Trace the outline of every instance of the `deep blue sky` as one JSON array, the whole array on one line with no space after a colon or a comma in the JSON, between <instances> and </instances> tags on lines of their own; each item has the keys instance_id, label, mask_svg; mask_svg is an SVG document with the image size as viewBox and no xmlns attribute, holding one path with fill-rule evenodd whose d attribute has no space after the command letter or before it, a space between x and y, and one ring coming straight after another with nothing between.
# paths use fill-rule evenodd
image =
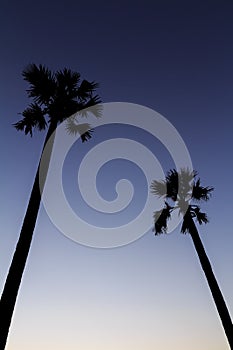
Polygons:
<instances>
[{"instance_id":1,"label":"deep blue sky","mask_svg":"<svg viewBox=\"0 0 233 350\"><path fill-rule=\"evenodd\" d=\"M104 102L132 102L150 107L165 116L177 129L186 143L194 164L205 184L215 186L213 197L206 208L211 222L200 230L203 240L231 312L233 313L232 287L233 243L231 218L232 170L233 58L233 3L229 1L127 1L117 2L39 1L2 1L0 19L1 32L0 100L1 106L1 228L0 254L1 258L0 280L2 287L18 236L42 145L44 135L36 134L33 139L16 132L11 125L20 118L17 113L22 112L29 102L25 92L27 86L21 76L22 69L30 62L41 63L54 70L66 67L79 71L83 78L99 81L100 85L99 93ZM227 349L227 344L207 287L189 237L183 237L176 232L168 237L154 238L151 232L133 244L126 247L106 251L92 249L75 244L56 231L42 208L39 218L35 236L16 311L9 342L9 349L36 349L35 342L42 349L95 349L120 348L129 350L145 348L175 349ZM81 334L75 333L79 326ZM166 324L166 332L161 324Z\"/></svg>"}]
</instances>

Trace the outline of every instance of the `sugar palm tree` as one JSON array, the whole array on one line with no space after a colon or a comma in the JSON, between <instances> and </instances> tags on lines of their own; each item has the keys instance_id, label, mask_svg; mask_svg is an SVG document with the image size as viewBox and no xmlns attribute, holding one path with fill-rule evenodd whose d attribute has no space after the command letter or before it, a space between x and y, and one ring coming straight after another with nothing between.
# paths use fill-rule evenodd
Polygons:
<instances>
[{"instance_id":1,"label":"sugar palm tree","mask_svg":"<svg viewBox=\"0 0 233 350\"><path fill-rule=\"evenodd\" d=\"M100 105L96 105L100 102L99 96L95 92L98 86L94 81L80 80L80 74L69 69L65 69L54 72L42 65L30 64L22 73L24 80L29 83L28 95L33 101L22 113L22 119L13 125L16 129L32 136L35 129L42 131L48 128L43 149L49 138L54 140L55 131L58 124L64 121L69 117L79 111L81 115L86 113L85 108L95 106L91 109L93 114L97 117L101 117L101 110ZM41 192L39 186L39 164L38 167L21 231L4 287L0 302L0 350L4 349L6 344L8 334L13 313L17 296L31 244L32 239L41 200ZM67 128L69 132L74 133L79 132L83 143L91 138L92 131L87 123L80 124L76 117L67 120ZM43 185L46 178L53 142L51 142L51 149L47 161L47 165L41 188L43 191Z\"/></svg>"},{"instance_id":2,"label":"sugar palm tree","mask_svg":"<svg viewBox=\"0 0 233 350\"><path fill-rule=\"evenodd\" d=\"M160 211L154 212L154 227L155 235L166 233L169 224L169 220L172 220L172 214L175 210L179 210L179 215L182 215L182 219L181 234L189 233L193 241L202 268L204 272L218 312L231 349L233 349L233 327L230 315L214 274L210 263L199 235L195 222L196 221L200 224L206 224L208 220L206 213L202 212L200 206L195 204L204 201L208 201L213 190L213 187L204 187L201 185L200 178L197 178L197 173L183 168L179 173L175 170L170 170L167 174L164 181L160 181L154 180L151 185L151 190L154 195L164 198L164 208Z\"/></svg>"}]
</instances>

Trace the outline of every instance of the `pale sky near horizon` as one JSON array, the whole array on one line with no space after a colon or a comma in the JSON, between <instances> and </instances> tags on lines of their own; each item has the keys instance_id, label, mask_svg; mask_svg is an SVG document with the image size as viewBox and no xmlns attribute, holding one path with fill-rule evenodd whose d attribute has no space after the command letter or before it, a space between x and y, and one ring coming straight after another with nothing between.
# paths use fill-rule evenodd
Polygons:
<instances>
[{"instance_id":1,"label":"pale sky near horizon","mask_svg":"<svg viewBox=\"0 0 233 350\"><path fill-rule=\"evenodd\" d=\"M20 229L34 177L44 137L36 133L32 139L16 132L11 124L20 119L18 114L29 104L25 91L27 87L21 76L22 69L30 62L43 63L53 70L68 67L81 73L82 78L99 81L100 85L99 93L103 102L130 102L148 107L160 113L171 122L181 135L189 151L194 167L199 173L204 185L209 185L215 188L212 198L205 207L211 223L200 228L200 234L230 312L233 316L233 257L232 210L232 168L233 58L233 5L231 1L144 1L104 2L51 1L29 2L3 1L0 17L1 35L0 97L1 105L1 185L0 290L2 290ZM151 230L130 245L112 249L99 249L83 246L70 240L56 229L41 205L32 246L20 290L9 336L7 350L64 350L115 350L168 349L191 350L225 350L229 348L214 304L190 237L179 233L177 228L172 234L155 237ZM97 179L100 192L109 201L114 197L113 181L122 175L131 181L135 189L135 211L143 205L145 181L142 172L131 164L117 160L104 166ZM75 180L79 158L92 146L113 135L134 139L148 147L151 143L149 135L120 127L116 130L97 129L89 144L80 145L80 155L75 157L75 150L69 154L70 162L64 177L68 197L75 207ZM165 150L156 143L155 154L166 172L170 161ZM87 212L91 220L96 219Z\"/></svg>"}]
</instances>

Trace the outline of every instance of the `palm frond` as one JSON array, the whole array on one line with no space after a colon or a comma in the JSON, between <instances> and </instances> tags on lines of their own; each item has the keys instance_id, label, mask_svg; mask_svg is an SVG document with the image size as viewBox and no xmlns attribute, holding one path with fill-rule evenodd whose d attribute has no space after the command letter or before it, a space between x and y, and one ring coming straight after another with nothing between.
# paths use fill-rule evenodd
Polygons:
<instances>
[{"instance_id":1,"label":"palm frond","mask_svg":"<svg viewBox=\"0 0 233 350\"><path fill-rule=\"evenodd\" d=\"M208 201L210 199L211 195L211 192L215 189L212 187L205 187L201 186L200 178L198 178L198 180L194 183L192 193L192 199L199 201L203 200L204 201Z\"/></svg>"},{"instance_id":2,"label":"palm frond","mask_svg":"<svg viewBox=\"0 0 233 350\"><path fill-rule=\"evenodd\" d=\"M176 201L178 193L178 183L179 185L178 178L178 172L174 169L173 169L169 171L166 176L167 194L167 198L171 198L174 201Z\"/></svg>"},{"instance_id":3,"label":"palm frond","mask_svg":"<svg viewBox=\"0 0 233 350\"><path fill-rule=\"evenodd\" d=\"M34 126L35 126L33 121L31 120L32 121L27 121L26 118L23 118L23 119L13 124L13 125L16 129L18 131L24 131L25 135L27 135L29 133L32 138L32 133Z\"/></svg>"},{"instance_id":4,"label":"palm frond","mask_svg":"<svg viewBox=\"0 0 233 350\"><path fill-rule=\"evenodd\" d=\"M44 130L46 128L47 124L45 117L45 113L43 109L37 104L35 103L31 103L28 108L26 108L22 114L25 118L34 120L35 128L36 128L40 131Z\"/></svg>"},{"instance_id":5,"label":"palm frond","mask_svg":"<svg viewBox=\"0 0 233 350\"><path fill-rule=\"evenodd\" d=\"M79 103L79 108L77 112L76 111L76 116L84 117L86 118L91 114L95 116L97 118L102 118L103 106L99 97L100 96L95 96L93 97L92 97L87 101Z\"/></svg>"},{"instance_id":6,"label":"palm frond","mask_svg":"<svg viewBox=\"0 0 233 350\"><path fill-rule=\"evenodd\" d=\"M27 90L28 96L33 98L36 103L41 104L47 104L53 96L55 92L56 88L56 84L53 73L49 69L42 65L37 66L36 64L30 64L22 71L23 78L30 84L30 88Z\"/></svg>"},{"instance_id":7,"label":"palm frond","mask_svg":"<svg viewBox=\"0 0 233 350\"><path fill-rule=\"evenodd\" d=\"M55 75L57 85L57 89L56 94L57 98L62 100L68 98L68 100L77 98L79 85L80 78L80 74L77 72L73 72L69 69L66 68L64 69L56 72Z\"/></svg>"},{"instance_id":8,"label":"palm frond","mask_svg":"<svg viewBox=\"0 0 233 350\"><path fill-rule=\"evenodd\" d=\"M66 128L67 132L71 135L75 135L79 134L81 137L82 142L84 142L88 140L92 137L93 129L91 129L91 125L87 123L77 123L77 120L74 118L68 118L66 122Z\"/></svg>"},{"instance_id":9,"label":"palm frond","mask_svg":"<svg viewBox=\"0 0 233 350\"><path fill-rule=\"evenodd\" d=\"M33 129L35 128L41 131L45 129L47 125L44 114L46 114L45 113L39 105L35 103L30 104L22 113L23 119L18 122L13 124L14 127L19 131L24 131L27 136L28 133L32 136Z\"/></svg>"},{"instance_id":10,"label":"palm frond","mask_svg":"<svg viewBox=\"0 0 233 350\"><path fill-rule=\"evenodd\" d=\"M89 110L91 114L93 114L96 118L100 118L102 117L103 109L103 104L101 104L101 101L99 97L97 96L93 96L95 97L91 98Z\"/></svg>"},{"instance_id":11,"label":"palm frond","mask_svg":"<svg viewBox=\"0 0 233 350\"><path fill-rule=\"evenodd\" d=\"M191 197L193 182L197 172L192 171L188 169L182 169L178 172L174 169L173 169L166 173L165 181L153 181L151 187L152 193L158 196L164 196L173 200L174 201L178 200L183 203L190 199ZM166 188L166 193L165 191Z\"/></svg>"},{"instance_id":12,"label":"palm frond","mask_svg":"<svg viewBox=\"0 0 233 350\"><path fill-rule=\"evenodd\" d=\"M178 173L174 168L167 173L164 181L160 181L154 180L151 185L151 192L158 197L164 197L172 200L176 203L173 208L168 206L167 202L165 207L162 211L154 213L155 226L154 229L157 234L162 233L166 233L167 227L167 221L170 216L171 211L175 209L179 211L179 215L183 215L183 221L181 229L182 233L190 232L193 226L193 218L196 218L199 224L207 223L208 219L207 214L201 211L199 206L191 204L191 199L198 201L202 200L207 201L210 197L214 187L205 187L201 186L199 177L196 181L197 172L189 169L181 169Z\"/></svg>"},{"instance_id":13,"label":"palm frond","mask_svg":"<svg viewBox=\"0 0 233 350\"><path fill-rule=\"evenodd\" d=\"M93 92L99 87L99 84L95 82L94 81L90 82L84 79L81 84L77 92L77 95L80 99L85 101L87 99L91 97L92 97Z\"/></svg>"},{"instance_id":14,"label":"palm frond","mask_svg":"<svg viewBox=\"0 0 233 350\"><path fill-rule=\"evenodd\" d=\"M196 172L187 168L182 168L178 173L178 179L179 193L179 197L184 201L188 198L190 199L191 197L194 180L197 174Z\"/></svg>"},{"instance_id":15,"label":"palm frond","mask_svg":"<svg viewBox=\"0 0 233 350\"><path fill-rule=\"evenodd\" d=\"M167 186L165 181L163 181L153 180L150 186L151 192L153 194L158 197L166 197L167 193Z\"/></svg>"},{"instance_id":16,"label":"palm frond","mask_svg":"<svg viewBox=\"0 0 233 350\"><path fill-rule=\"evenodd\" d=\"M17 122L12 124L16 129L18 131L24 131L26 124L24 119L21 120Z\"/></svg>"},{"instance_id":17,"label":"palm frond","mask_svg":"<svg viewBox=\"0 0 233 350\"><path fill-rule=\"evenodd\" d=\"M155 235L164 234L162 233L167 233L167 222L168 220L171 216L171 212L173 209L172 207L168 205L169 204L165 202L165 206L162 210L154 212L153 219L154 217L154 229Z\"/></svg>"},{"instance_id":18,"label":"palm frond","mask_svg":"<svg viewBox=\"0 0 233 350\"><path fill-rule=\"evenodd\" d=\"M196 217L197 220L200 225L208 223L209 221L206 213L200 211L200 207L199 206L195 206L195 208L193 205L192 210L193 217Z\"/></svg>"},{"instance_id":19,"label":"palm frond","mask_svg":"<svg viewBox=\"0 0 233 350\"><path fill-rule=\"evenodd\" d=\"M62 70L60 70L55 73L55 77L59 85L60 84L62 86L66 86L71 89L73 89L77 88L80 80L80 73L71 71L70 69L65 68Z\"/></svg>"}]
</instances>

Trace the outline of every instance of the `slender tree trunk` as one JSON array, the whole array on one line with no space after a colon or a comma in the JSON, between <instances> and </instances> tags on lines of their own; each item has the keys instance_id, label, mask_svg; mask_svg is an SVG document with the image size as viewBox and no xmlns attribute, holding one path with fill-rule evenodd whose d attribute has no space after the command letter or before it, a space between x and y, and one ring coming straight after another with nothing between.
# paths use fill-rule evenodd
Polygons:
<instances>
[{"instance_id":1,"label":"slender tree trunk","mask_svg":"<svg viewBox=\"0 0 233 350\"><path fill-rule=\"evenodd\" d=\"M192 218L189 218L190 226L189 224L190 229L190 233L197 253L203 270L205 274L211 292L217 309L227 338L231 349L233 349L233 326L230 315L225 302L223 296L219 287L211 266L210 262L208 258L201 240L195 224Z\"/></svg>"},{"instance_id":2,"label":"slender tree trunk","mask_svg":"<svg viewBox=\"0 0 233 350\"><path fill-rule=\"evenodd\" d=\"M13 313L25 266L30 248L34 230L36 223L41 200L41 192L43 189L51 156L53 143L55 135L55 132L54 135L51 139L47 162L47 168L44 173L40 192L39 179L39 164L37 170L37 171L27 209L24 219L19 238L5 284L0 302L0 350L4 349L6 345L9 330ZM56 128L56 124L51 122L47 133L43 148L43 150L48 140Z\"/></svg>"}]
</instances>

